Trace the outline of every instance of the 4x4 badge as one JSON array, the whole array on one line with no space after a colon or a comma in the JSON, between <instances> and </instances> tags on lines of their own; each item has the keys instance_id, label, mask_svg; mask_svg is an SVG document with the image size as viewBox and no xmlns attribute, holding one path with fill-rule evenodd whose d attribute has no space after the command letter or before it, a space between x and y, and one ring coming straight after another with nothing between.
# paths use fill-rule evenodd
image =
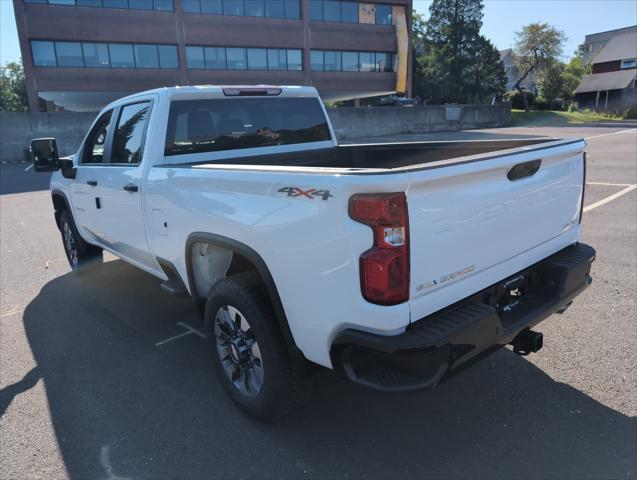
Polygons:
<instances>
[{"instance_id":1,"label":"4x4 badge","mask_svg":"<svg viewBox=\"0 0 637 480\"><path fill-rule=\"evenodd\" d=\"M327 200L333 196L329 190L316 189L312 188L310 189L304 190L298 187L284 187L280 189L277 192L286 193L288 197L306 197L313 200L315 197L319 197L323 200Z\"/></svg>"}]
</instances>

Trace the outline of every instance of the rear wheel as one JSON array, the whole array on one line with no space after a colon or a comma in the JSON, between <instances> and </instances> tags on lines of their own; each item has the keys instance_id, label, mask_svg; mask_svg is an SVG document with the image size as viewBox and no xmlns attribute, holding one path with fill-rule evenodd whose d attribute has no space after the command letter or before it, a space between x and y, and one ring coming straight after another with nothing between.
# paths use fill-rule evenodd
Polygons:
<instances>
[{"instance_id":1,"label":"rear wheel","mask_svg":"<svg viewBox=\"0 0 637 480\"><path fill-rule=\"evenodd\" d=\"M62 237L64 247L67 258L72 270L76 270L89 263L97 262L101 262L103 258L103 254L101 249L85 242L80 236L68 211L64 210L61 214L59 220L59 225Z\"/></svg>"},{"instance_id":2,"label":"rear wheel","mask_svg":"<svg viewBox=\"0 0 637 480\"><path fill-rule=\"evenodd\" d=\"M265 420L280 417L301 403L309 395L310 385L308 380L300 377L293 368L267 293L258 276L251 273L243 273L220 280L212 287L206 305L205 313L206 327L212 354L215 371L226 392L239 407L254 418Z\"/></svg>"}]
</instances>

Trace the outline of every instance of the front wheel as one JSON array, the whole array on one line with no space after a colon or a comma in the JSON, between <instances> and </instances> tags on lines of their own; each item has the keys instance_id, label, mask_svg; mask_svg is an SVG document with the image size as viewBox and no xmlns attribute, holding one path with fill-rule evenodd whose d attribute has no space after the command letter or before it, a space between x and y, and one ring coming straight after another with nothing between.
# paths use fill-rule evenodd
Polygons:
<instances>
[{"instance_id":1,"label":"front wheel","mask_svg":"<svg viewBox=\"0 0 637 480\"><path fill-rule=\"evenodd\" d=\"M205 313L206 329L212 354L215 371L226 392L238 406L252 417L263 420L273 419L281 416L302 402L308 396L310 384L308 380L300 377L293 368L267 293L258 276L249 272L220 280L211 289L206 305Z\"/></svg>"},{"instance_id":2,"label":"front wheel","mask_svg":"<svg viewBox=\"0 0 637 480\"><path fill-rule=\"evenodd\" d=\"M96 262L101 262L103 258L103 254L101 249L86 243L80 236L68 211L64 210L60 215L59 224L65 251L69 264L72 270L76 270L89 263Z\"/></svg>"}]
</instances>

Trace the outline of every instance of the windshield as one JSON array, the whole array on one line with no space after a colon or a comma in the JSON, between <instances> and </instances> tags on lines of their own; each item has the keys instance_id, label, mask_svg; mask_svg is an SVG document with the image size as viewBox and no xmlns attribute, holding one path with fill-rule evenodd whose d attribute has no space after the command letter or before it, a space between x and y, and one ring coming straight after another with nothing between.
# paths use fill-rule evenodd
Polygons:
<instances>
[{"instance_id":1,"label":"windshield","mask_svg":"<svg viewBox=\"0 0 637 480\"><path fill-rule=\"evenodd\" d=\"M324 112L317 98L236 98L201 100L181 100L171 102L166 139L165 155L173 155L305 143L331 140L330 134Z\"/></svg>"}]
</instances>

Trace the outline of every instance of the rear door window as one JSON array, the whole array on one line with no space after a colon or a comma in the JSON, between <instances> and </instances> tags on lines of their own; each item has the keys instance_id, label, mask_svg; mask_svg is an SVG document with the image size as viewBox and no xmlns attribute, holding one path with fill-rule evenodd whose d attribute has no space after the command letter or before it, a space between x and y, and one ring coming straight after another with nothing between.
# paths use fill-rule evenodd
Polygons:
<instances>
[{"instance_id":1,"label":"rear door window","mask_svg":"<svg viewBox=\"0 0 637 480\"><path fill-rule=\"evenodd\" d=\"M140 164L142 156L147 119L150 108L150 102L142 102L138 103L126 105L121 108L116 128L113 135L113 140L111 152L111 163L136 164Z\"/></svg>"},{"instance_id":2,"label":"rear door window","mask_svg":"<svg viewBox=\"0 0 637 480\"><path fill-rule=\"evenodd\" d=\"M317 98L230 98L228 99L193 100L180 100L171 102L166 140L165 155L173 155L306 143L332 140L323 109Z\"/></svg>"}]
</instances>

